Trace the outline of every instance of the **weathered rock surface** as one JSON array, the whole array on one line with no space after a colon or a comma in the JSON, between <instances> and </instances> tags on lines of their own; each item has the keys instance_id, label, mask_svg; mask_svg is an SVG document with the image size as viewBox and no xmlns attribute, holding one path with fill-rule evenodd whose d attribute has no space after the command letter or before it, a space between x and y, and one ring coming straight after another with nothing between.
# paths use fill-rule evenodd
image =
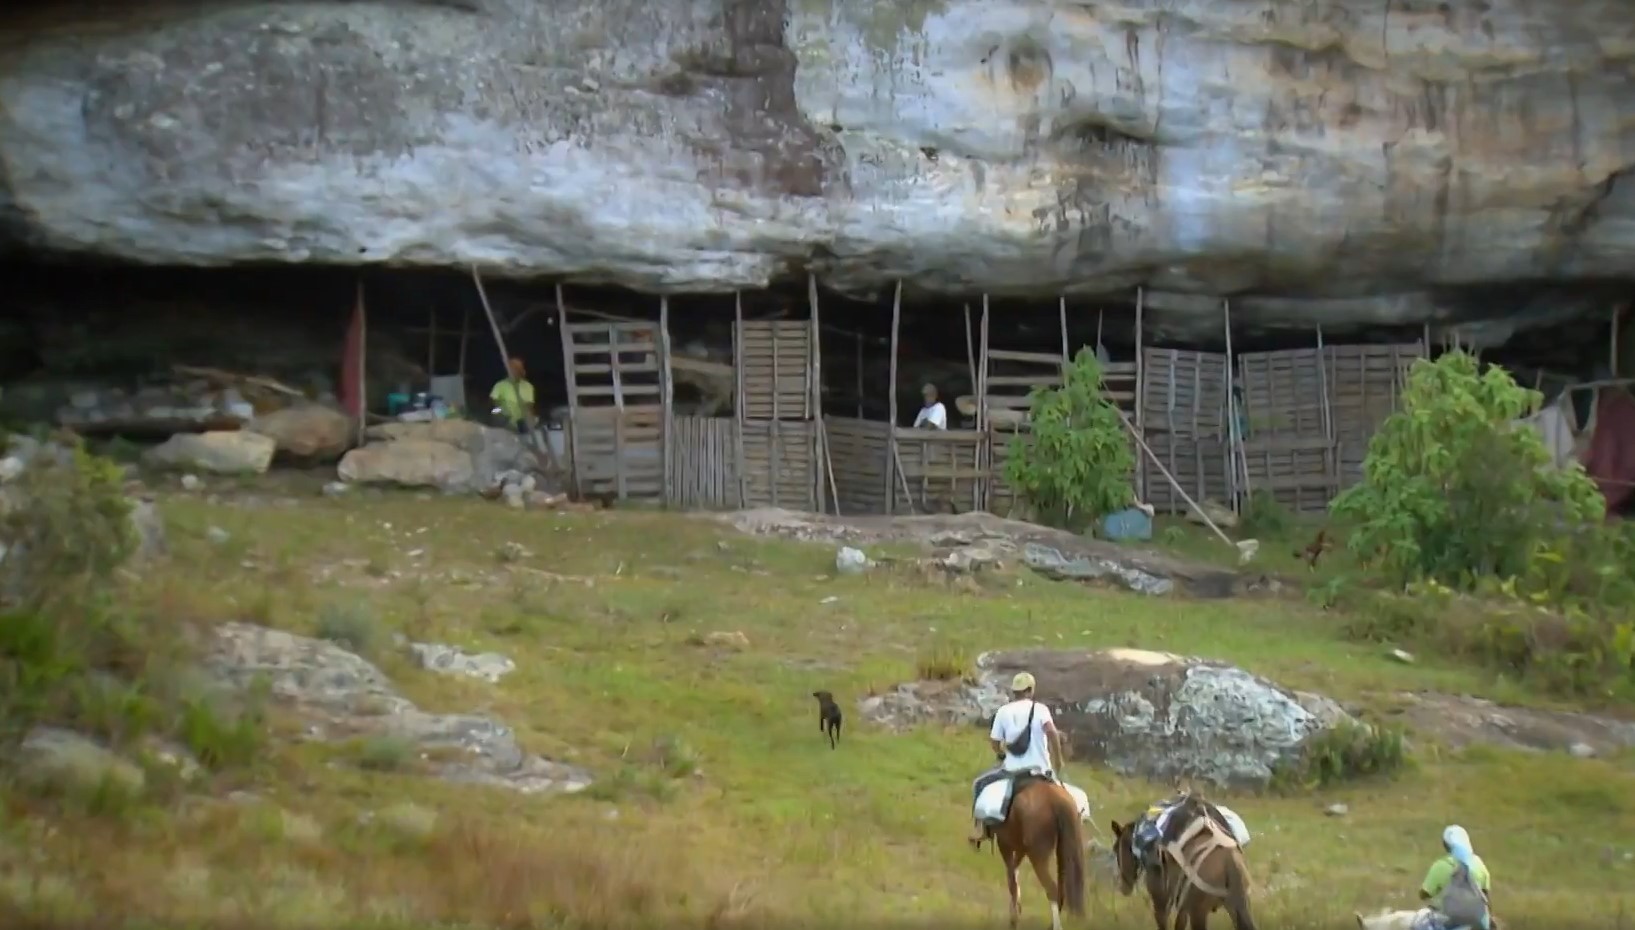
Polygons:
<instances>
[{"instance_id":1,"label":"weathered rock surface","mask_svg":"<svg viewBox=\"0 0 1635 930\"><path fill-rule=\"evenodd\" d=\"M143 462L151 467L175 470L201 471L221 475L263 474L270 466L277 445L274 439L253 432L235 430L198 433L179 433L143 453Z\"/></svg>"},{"instance_id":2,"label":"weathered rock surface","mask_svg":"<svg viewBox=\"0 0 1635 930\"><path fill-rule=\"evenodd\" d=\"M1443 312L1570 314L1584 295L1510 287L1478 294L1459 289L1483 284L1622 277L1635 244L1635 188L1622 177L1635 160L1635 14L1608 0L1507 0L1271 2L988 0L661 0L471 0L467 3L165 5L125 13L94 3L9 15L0 32L0 227L8 239L156 262L215 264L245 261L483 265L516 275L562 274L669 291L749 288L804 267L853 292L901 279L930 291L1035 294L1107 292L1146 282L1154 320L1216 328L1217 304L1187 296L1231 292L1239 322L1426 319Z\"/></svg>"},{"instance_id":3,"label":"weathered rock surface","mask_svg":"<svg viewBox=\"0 0 1635 930\"><path fill-rule=\"evenodd\" d=\"M1340 707L1323 697L1292 692L1231 665L1128 648L1093 652L1035 650L986 654L980 658L976 682L911 684L861 702L862 714L887 725L902 726L926 721L985 724L1008 699L1005 689L1015 671L1028 670L1037 675L1039 699L1049 706L1072 743L1074 755L1126 775L1162 780L1188 778L1223 785L1265 785L1279 763L1297 758L1308 738L1347 716Z\"/></svg>"},{"instance_id":4,"label":"weathered rock surface","mask_svg":"<svg viewBox=\"0 0 1635 930\"><path fill-rule=\"evenodd\" d=\"M369 443L344 455L337 470L342 481L365 483L438 488L449 492L497 489L540 468L539 460L515 433L463 420L442 420L422 422L396 422L368 428L364 436Z\"/></svg>"},{"instance_id":5,"label":"weathered rock surface","mask_svg":"<svg viewBox=\"0 0 1635 930\"><path fill-rule=\"evenodd\" d=\"M247 429L273 439L278 454L306 462L329 462L337 460L352 446L355 433L353 419L335 408L314 404L307 404L274 411L251 421Z\"/></svg>"},{"instance_id":6,"label":"weathered rock surface","mask_svg":"<svg viewBox=\"0 0 1635 930\"><path fill-rule=\"evenodd\" d=\"M41 727L30 732L19 748L18 775L24 782L39 790L59 791L74 796L89 797L103 791L115 791L127 797L139 796L146 788L146 776L141 768L89 738L72 731L50 727Z\"/></svg>"},{"instance_id":7,"label":"weathered rock surface","mask_svg":"<svg viewBox=\"0 0 1635 930\"><path fill-rule=\"evenodd\" d=\"M374 664L334 644L250 624L232 623L218 627L206 666L221 683L236 689L248 688L259 676L266 676L273 697L320 721L314 733L320 738L387 736L405 740L439 757L432 765L439 776L452 781L487 784L528 793L581 791L591 783L589 772L527 753L518 744L512 729L491 718L477 715L427 713L402 696ZM444 758L451 749L466 758L449 761Z\"/></svg>"},{"instance_id":8,"label":"weathered rock surface","mask_svg":"<svg viewBox=\"0 0 1635 930\"><path fill-rule=\"evenodd\" d=\"M410 643L408 648L418 663L425 669L445 674L476 678L493 683L516 669L515 663L507 657L496 653L468 653L458 647L433 643Z\"/></svg>"},{"instance_id":9,"label":"weathered rock surface","mask_svg":"<svg viewBox=\"0 0 1635 930\"><path fill-rule=\"evenodd\" d=\"M956 515L837 517L772 508L757 508L729 513L700 515L704 519L726 522L744 533L801 540L857 544L888 542L914 542L932 550L931 562L949 572L964 572L1007 561L1027 564L1049 576L1079 580L1105 580L1142 593L1161 595L1179 590L1194 597L1225 597L1266 589L1275 583L1272 579L1238 573L1202 563L1189 562L1157 551L1137 549L982 512Z\"/></svg>"}]
</instances>

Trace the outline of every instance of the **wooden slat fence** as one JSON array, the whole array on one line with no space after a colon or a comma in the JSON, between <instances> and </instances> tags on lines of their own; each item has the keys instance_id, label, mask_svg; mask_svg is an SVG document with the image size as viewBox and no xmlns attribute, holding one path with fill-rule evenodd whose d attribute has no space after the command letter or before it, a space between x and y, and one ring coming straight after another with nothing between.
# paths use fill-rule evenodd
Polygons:
<instances>
[{"instance_id":1,"label":"wooden slat fence","mask_svg":"<svg viewBox=\"0 0 1635 930\"><path fill-rule=\"evenodd\" d=\"M1190 496L1201 503L1206 499L1225 504L1229 499L1226 428L1225 354L1150 347L1142 350L1143 395L1141 399L1144 439ZM1137 452L1147 500L1159 513L1185 513L1190 508L1146 454Z\"/></svg>"},{"instance_id":2,"label":"wooden slat fence","mask_svg":"<svg viewBox=\"0 0 1635 930\"><path fill-rule=\"evenodd\" d=\"M672 444L673 462L669 500L679 508L712 510L731 509L741 506L740 489L736 467L737 425L733 418L675 416Z\"/></svg>"},{"instance_id":3,"label":"wooden slat fence","mask_svg":"<svg viewBox=\"0 0 1635 930\"><path fill-rule=\"evenodd\" d=\"M1245 429L1241 438L1248 493L1267 493L1286 508L1299 512L1323 511L1338 491L1338 473L1330 429L1322 355L1316 346L1308 348L1246 353L1237 358L1243 405L1239 418Z\"/></svg>"},{"instance_id":4,"label":"wooden slat fence","mask_svg":"<svg viewBox=\"0 0 1635 930\"><path fill-rule=\"evenodd\" d=\"M827 415L824 420L840 511L845 516L886 513L890 424L886 422Z\"/></svg>"},{"instance_id":5,"label":"wooden slat fence","mask_svg":"<svg viewBox=\"0 0 1635 930\"><path fill-rule=\"evenodd\" d=\"M985 434L976 430L941 430L898 427L896 433L902 480L892 480L893 513L912 513L969 512L980 507L979 493L989 473L980 465L979 453Z\"/></svg>"},{"instance_id":6,"label":"wooden slat fence","mask_svg":"<svg viewBox=\"0 0 1635 930\"><path fill-rule=\"evenodd\" d=\"M1388 345L1352 345L1330 346L1325 348L1325 367L1329 385L1328 393L1337 451L1338 486L1343 489L1360 481L1368 444L1380 424L1397 409L1409 370L1414 362L1426 354L1422 342Z\"/></svg>"}]
</instances>

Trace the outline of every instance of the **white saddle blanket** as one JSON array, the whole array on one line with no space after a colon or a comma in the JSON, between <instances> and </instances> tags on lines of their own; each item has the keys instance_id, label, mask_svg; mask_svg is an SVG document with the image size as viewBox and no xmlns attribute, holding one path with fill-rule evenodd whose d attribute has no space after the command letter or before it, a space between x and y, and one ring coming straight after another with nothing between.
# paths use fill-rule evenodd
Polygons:
<instances>
[{"instance_id":1,"label":"white saddle blanket","mask_svg":"<svg viewBox=\"0 0 1635 930\"><path fill-rule=\"evenodd\" d=\"M973 814L976 819L987 821L1001 821L1002 812L1014 785L1014 779L1006 778L987 785L978 796L974 805ZM1086 793L1077 787L1065 784L1063 786L1074 800L1082 821L1088 822L1092 815L1089 801Z\"/></svg>"}]
</instances>

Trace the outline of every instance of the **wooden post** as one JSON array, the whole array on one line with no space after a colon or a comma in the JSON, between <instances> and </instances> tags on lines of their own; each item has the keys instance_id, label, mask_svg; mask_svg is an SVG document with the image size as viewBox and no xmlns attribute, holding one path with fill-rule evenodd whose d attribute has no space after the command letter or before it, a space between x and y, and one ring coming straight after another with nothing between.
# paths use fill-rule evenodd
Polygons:
<instances>
[{"instance_id":1,"label":"wooden post","mask_svg":"<svg viewBox=\"0 0 1635 930\"><path fill-rule=\"evenodd\" d=\"M1138 286L1136 298L1135 319L1135 339L1134 352L1136 369L1135 398L1135 427L1137 434L1144 439L1144 410L1146 375L1143 340L1144 288ZM1141 500L1145 503L1148 492L1145 476L1145 468L1140 468L1137 473L1137 492Z\"/></svg>"},{"instance_id":2,"label":"wooden post","mask_svg":"<svg viewBox=\"0 0 1635 930\"><path fill-rule=\"evenodd\" d=\"M1621 305L1615 305L1612 312L1610 331L1611 342L1610 355L1610 377L1616 379L1619 375L1619 334Z\"/></svg>"},{"instance_id":3,"label":"wooden post","mask_svg":"<svg viewBox=\"0 0 1635 930\"><path fill-rule=\"evenodd\" d=\"M1332 417L1331 401L1327 381L1326 351L1320 323L1316 328L1318 371L1322 422L1327 448L1327 456L1324 463L1325 477L1330 483L1326 490L1331 497L1338 492L1338 452Z\"/></svg>"},{"instance_id":4,"label":"wooden post","mask_svg":"<svg viewBox=\"0 0 1635 930\"><path fill-rule=\"evenodd\" d=\"M502 366L508 370L510 354L505 344L503 334L488 300L476 265L472 265L472 276L482 304L496 340L497 347L501 357ZM553 470L559 468L549 444L540 437L534 423L529 422L529 443L538 455L542 443L544 453L551 463ZM520 387L513 378L513 388L518 391L518 399L520 403Z\"/></svg>"},{"instance_id":5,"label":"wooden post","mask_svg":"<svg viewBox=\"0 0 1635 930\"><path fill-rule=\"evenodd\" d=\"M1096 336L1096 348L1099 354L1103 346L1103 338L1104 308L1098 308Z\"/></svg>"},{"instance_id":6,"label":"wooden post","mask_svg":"<svg viewBox=\"0 0 1635 930\"><path fill-rule=\"evenodd\" d=\"M1181 484L1145 442L1130 421L1121 410L1117 410L1119 417L1138 445L1181 497L1217 536L1230 547L1238 549L1237 545L1225 534L1187 492Z\"/></svg>"},{"instance_id":7,"label":"wooden post","mask_svg":"<svg viewBox=\"0 0 1635 930\"><path fill-rule=\"evenodd\" d=\"M658 351L660 372L662 413L661 430L663 481L662 499L671 504L681 496L671 489L674 478L674 449L673 393L671 375L671 341L668 327L669 319L668 297L661 295Z\"/></svg>"},{"instance_id":8,"label":"wooden post","mask_svg":"<svg viewBox=\"0 0 1635 930\"><path fill-rule=\"evenodd\" d=\"M735 290L733 342L733 352L735 387L735 444L736 466L739 489L740 508L746 507L748 486L744 445L745 415L745 403L741 292Z\"/></svg>"},{"instance_id":9,"label":"wooden post","mask_svg":"<svg viewBox=\"0 0 1635 930\"><path fill-rule=\"evenodd\" d=\"M358 404L357 445L361 447L365 442L368 410L367 391L367 321L365 293L362 273L356 278L356 305L360 323L359 328L358 359Z\"/></svg>"},{"instance_id":10,"label":"wooden post","mask_svg":"<svg viewBox=\"0 0 1635 930\"><path fill-rule=\"evenodd\" d=\"M1222 298L1226 356L1225 373L1228 425L1229 460L1231 471L1231 479L1228 484L1228 492L1232 500L1234 513L1241 512L1242 497L1249 493L1246 462L1243 458L1243 469L1239 470L1240 453L1235 398L1234 362L1231 335L1229 300ZM1236 486L1240 478L1244 481L1241 494Z\"/></svg>"},{"instance_id":11,"label":"wooden post","mask_svg":"<svg viewBox=\"0 0 1635 930\"><path fill-rule=\"evenodd\" d=\"M557 312L557 320L562 349L569 416L568 428L570 485L576 498L581 498L583 494L579 465L579 424L577 386L571 335L562 285L558 282L555 286L555 297Z\"/></svg>"},{"instance_id":12,"label":"wooden post","mask_svg":"<svg viewBox=\"0 0 1635 930\"><path fill-rule=\"evenodd\" d=\"M1067 307L1065 295L1060 295L1059 300L1059 311L1060 329L1063 363L1064 367L1071 362L1069 342L1067 316Z\"/></svg>"},{"instance_id":13,"label":"wooden post","mask_svg":"<svg viewBox=\"0 0 1635 930\"><path fill-rule=\"evenodd\" d=\"M856 349L855 373L856 377L856 414L858 419L864 419L864 348L864 340L862 332L855 333Z\"/></svg>"},{"instance_id":14,"label":"wooden post","mask_svg":"<svg viewBox=\"0 0 1635 930\"><path fill-rule=\"evenodd\" d=\"M886 514L891 515L895 509L895 490L892 479L898 457L896 434L898 412L897 407L897 383L902 284L899 278L894 291L890 345L890 357L888 395L889 422L888 443L888 456L885 485L886 495Z\"/></svg>"},{"instance_id":15,"label":"wooden post","mask_svg":"<svg viewBox=\"0 0 1635 930\"><path fill-rule=\"evenodd\" d=\"M981 506L985 509L991 507L993 488L995 480L994 465L993 435L989 423L987 405L987 385L989 370L989 296L984 292L980 325L980 363L977 390L977 428L980 434L979 443L979 453L982 457L980 468L986 475L986 486Z\"/></svg>"},{"instance_id":16,"label":"wooden post","mask_svg":"<svg viewBox=\"0 0 1635 930\"><path fill-rule=\"evenodd\" d=\"M819 296L815 275L808 273L808 296L810 308L810 322L811 344L810 349L811 369L809 374L815 449L817 453L816 464L818 470L816 491L817 513L827 513L827 497L829 482L833 479L826 466L830 459L823 422L822 395L822 368Z\"/></svg>"},{"instance_id":17,"label":"wooden post","mask_svg":"<svg viewBox=\"0 0 1635 930\"><path fill-rule=\"evenodd\" d=\"M461 379L462 389L464 391L466 372L470 323L470 308L468 303L463 309L461 334L459 354L459 366L458 373Z\"/></svg>"},{"instance_id":18,"label":"wooden post","mask_svg":"<svg viewBox=\"0 0 1635 930\"><path fill-rule=\"evenodd\" d=\"M965 302L963 306L964 330L968 362L968 371L973 394L977 393L977 363L973 344L972 323L969 303Z\"/></svg>"}]
</instances>

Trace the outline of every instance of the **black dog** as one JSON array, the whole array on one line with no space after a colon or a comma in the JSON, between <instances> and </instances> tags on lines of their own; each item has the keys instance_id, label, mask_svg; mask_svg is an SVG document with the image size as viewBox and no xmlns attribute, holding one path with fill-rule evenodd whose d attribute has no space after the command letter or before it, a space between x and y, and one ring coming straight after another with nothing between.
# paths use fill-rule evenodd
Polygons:
<instances>
[{"instance_id":1,"label":"black dog","mask_svg":"<svg viewBox=\"0 0 1635 930\"><path fill-rule=\"evenodd\" d=\"M842 727L842 713L831 692L825 691L816 691L811 694L819 702L820 724L820 731L826 734L831 744L831 749L836 748Z\"/></svg>"}]
</instances>

